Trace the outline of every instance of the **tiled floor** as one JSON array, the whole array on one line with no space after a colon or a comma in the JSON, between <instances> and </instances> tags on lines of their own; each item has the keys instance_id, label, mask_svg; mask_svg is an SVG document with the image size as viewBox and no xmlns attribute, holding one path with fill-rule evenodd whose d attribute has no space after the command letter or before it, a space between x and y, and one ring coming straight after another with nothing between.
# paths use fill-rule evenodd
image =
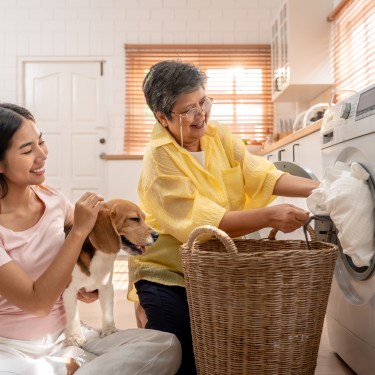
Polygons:
<instances>
[{"instance_id":1,"label":"tiled floor","mask_svg":"<svg viewBox=\"0 0 375 375\"><path fill-rule=\"evenodd\" d=\"M127 301L126 296L128 281L127 264L127 260L126 256L120 256L116 261L114 275L113 279L115 287L115 304L114 308L116 325L120 329L134 328L136 325L133 303ZM314 375L356 375L332 350L329 343L326 327L324 326L318 357L317 367ZM100 327L101 323L101 312L99 302L97 301L91 304L86 304L79 302L80 318L86 323L95 327Z\"/></svg>"}]
</instances>

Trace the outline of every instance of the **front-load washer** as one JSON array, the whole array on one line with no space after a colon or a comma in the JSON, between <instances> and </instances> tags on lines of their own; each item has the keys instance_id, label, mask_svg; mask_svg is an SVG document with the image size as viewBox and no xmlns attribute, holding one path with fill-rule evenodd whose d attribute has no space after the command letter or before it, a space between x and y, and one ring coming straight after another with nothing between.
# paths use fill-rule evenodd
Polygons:
<instances>
[{"instance_id":1,"label":"front-load washer","mask_svg":"<svg viewBox=\"0 0 375 375\"><path fill-rule=\"evenodd\" d=\"M348 256L341 249L336 265L327 310L326 318L329 340L334 351L359 375L375 375L375 255L368 267L356 267ZM349 165L354 162L359 162L370 174L369 187L375 199L375 84L374 84L345 99L326 111L321 125L321 144L323 169L333 166L338 161L343 162Z\"/></svg>"}]
</instances>

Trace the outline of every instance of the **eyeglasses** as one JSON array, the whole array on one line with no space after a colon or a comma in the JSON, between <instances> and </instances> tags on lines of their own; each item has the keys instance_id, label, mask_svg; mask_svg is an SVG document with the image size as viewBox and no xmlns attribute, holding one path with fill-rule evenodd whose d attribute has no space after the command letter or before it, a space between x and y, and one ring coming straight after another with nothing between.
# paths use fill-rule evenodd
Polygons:
<instances>
[{"instance_id":1,"label":"eyeglasses","mask_svg":"<svg viewBox=\"0 0 375 375\"><path fill-rule=\"evenodd\" d=\"M176 113L172 111L171 113L175 114L180 116L180 121L182 117L183 118L187 120L185 121L191 122L197 117L201 110L204 114L208 112L209 112L212 106L213 102L213 98L209 97L206 97L205 101L203 103L200 107L194 107L185 112L181 113Z\"/></svg>"}]
</instances>

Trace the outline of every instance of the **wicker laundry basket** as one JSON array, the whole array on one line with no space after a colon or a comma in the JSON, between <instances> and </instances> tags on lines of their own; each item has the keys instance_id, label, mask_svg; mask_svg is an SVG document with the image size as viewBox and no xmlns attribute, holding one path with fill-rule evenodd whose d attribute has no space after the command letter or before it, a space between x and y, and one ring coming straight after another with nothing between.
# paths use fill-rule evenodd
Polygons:
<instances>
[{"instance_id":1,"label":"wicker laundry basket","mask_svg":"<svg viewBox=\"0 0 375 375\"><path fill-rule=\"evenodd\" d=\"M314 241L309 241L309 250L305 241L293 240L231 240L223 231L211 226L201 226L192 231L187 243L180 247L187 292L194 350L199 375L314 375L318 351L337 253L337 247L332 244ZM197 236L203 233L213 234L216 238L203 242L197 240Z\"/></svg>"}]
</instances>

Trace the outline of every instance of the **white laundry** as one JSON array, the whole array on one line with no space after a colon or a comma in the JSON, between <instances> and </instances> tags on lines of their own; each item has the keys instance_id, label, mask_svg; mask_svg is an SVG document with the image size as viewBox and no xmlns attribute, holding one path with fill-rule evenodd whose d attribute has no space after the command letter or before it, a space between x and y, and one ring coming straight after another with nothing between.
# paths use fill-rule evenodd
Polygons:
<instances>
[{"instance_id":1,"label":"white laundry","mask_svg":"<svg viewBox=\"0 0 375 375\"><path fill-rule=\"evenodd\" d=\"M374 253L374 231L375 227L374 218L374 200L367 182L369 175L365 169L358 163L352 163L351 166L341 162L336 162L334 166L326 169L325 176L319 187L313 191L311 195L307 198L307 205L311 212L317 215L329 215L338 230L338 238L345 254L351 257L353 262L357 267L368 266Z\"/></svg>"}]
</instances>

